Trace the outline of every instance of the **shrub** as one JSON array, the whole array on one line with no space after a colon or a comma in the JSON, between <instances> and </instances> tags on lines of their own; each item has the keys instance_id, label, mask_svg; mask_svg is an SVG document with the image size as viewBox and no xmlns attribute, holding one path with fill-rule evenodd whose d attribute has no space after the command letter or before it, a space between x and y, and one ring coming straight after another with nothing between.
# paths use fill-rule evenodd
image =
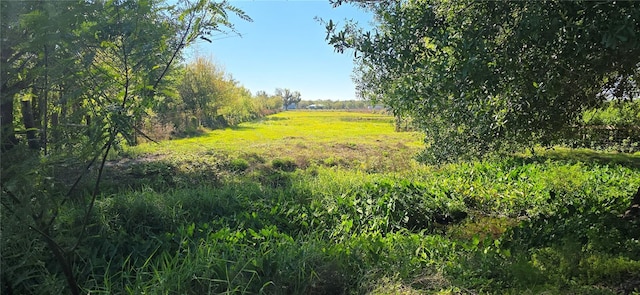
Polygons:
<instances>
[{"instance_id":1,"label":"shrub","mask_svg":"<svg viewBox=\"0 0 640 295\"><path fill-rule=\"evenodd\" d=\"M272 166L274 169L286 172L292 172L296 170L297 169L297 165L293 159L289 158L283 158L279 159L276 159L272 160Z\"/></svg>"},{"instance_id":2,"label":"shrub","mask_svg":"<svg viewBox=\"0 0 640 295\"><path fill-rule=\"evenodd\" d=\"M237 158L230 161L227 166L227 169L233 172L242 172L246 171L249 167L249 162L246 160L241 158Z\"/></svg>"}]
</instances>

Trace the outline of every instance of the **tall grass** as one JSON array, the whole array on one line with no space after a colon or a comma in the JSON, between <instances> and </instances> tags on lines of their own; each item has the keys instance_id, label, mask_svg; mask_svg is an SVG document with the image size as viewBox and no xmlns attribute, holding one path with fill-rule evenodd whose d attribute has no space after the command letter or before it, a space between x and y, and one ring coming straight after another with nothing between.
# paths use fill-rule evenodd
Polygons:
<instances>
[{"instance_id":1,"label":"tall grass","mask_svg":"<svg viewBox=\"0 0 640 295\"><path fill-rule=\"evenodd\" d=\"M88 241L78 249L79 257L89 257L85 267L76 271L87 293L118 294L567 294L610 294L638 292L640 285L640 220L621 218L640 182L638 155L610 154L569 150L541 151L534 157L521 155L479 162L465 162L436 167L421 165L410 158L420 146L417 133L394 133L389 116L334 112L284 112L262 121L197 137L128 149L129 159L120 159L109 166L118 173L109 175L88 229ZM3 230L13 238L3 239L3 281L23 293L63 292L63 285L42 246L32 241L16 223L13 231ZM77 227L74 216L81 214L69 203L58 230L72 234ZM29 247L28 256L22 255L18 247ZM4 266L12 265L10 274Z\"/></svg>"}]
</instances>

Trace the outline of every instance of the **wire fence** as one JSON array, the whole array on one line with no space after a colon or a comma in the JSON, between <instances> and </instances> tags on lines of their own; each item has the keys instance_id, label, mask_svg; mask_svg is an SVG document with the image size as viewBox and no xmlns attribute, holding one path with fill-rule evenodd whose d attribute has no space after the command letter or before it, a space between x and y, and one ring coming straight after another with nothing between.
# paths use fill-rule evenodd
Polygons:
<instances>
[{"instance_id":1,"label":"wire fence","mask_svg":"<svg viewBox=\"0 0 640 295\"><path fill-rule=\"evenodd\" d=\"M616 126L594 125L587 126L581 126L573 128L572 146L577 147L583 147L601 150L614 150L620 152L632 153L640 151L640 126Z\"/></svg>"}]
</instances>

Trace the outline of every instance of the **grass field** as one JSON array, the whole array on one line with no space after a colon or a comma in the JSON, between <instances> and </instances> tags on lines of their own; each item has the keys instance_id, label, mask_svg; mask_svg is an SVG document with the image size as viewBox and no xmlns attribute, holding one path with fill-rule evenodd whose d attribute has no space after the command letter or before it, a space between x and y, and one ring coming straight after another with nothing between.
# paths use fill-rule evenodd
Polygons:
<instances>
[{"instance_id":1,"label":"grass field","mask_svg":"<svg viewBox=\"0 0 640 295\"><path fill-rule=\"evenodd\" d=\"M621 217L640 183L640 154L634 155L565 149L539 150L536 156L518 155L491 160L428 167L412 160L422 146L420 133L394 133L392 117L367 113L288 111L231 129L210 131L196 137L126 148L121 159L112 162L87 235L89 241L79 249L89 266L78 273L86 293L99 294L638 294L640 290L640 220ZM62 277L49 273L32 293L51 293L55 286L65 286ZM71 204L64 214L71 216L85 212ZM66 224L60 231L73 233L75 224ZM34 257L47 257L36 250Z\"/></svg>"},{"instance_id":2,"label":"grass field","mask_svg":"<svg viewBox=\"0 0 640 295\"><path fill-rule=\"evenodd\" d=\"M411 159L423 147L421 134L414 132L394 133L393 117L380 114L355 112L289 111L273 115L256 122L241 124L237 127L211 131L197 137L163 142L159 144L148 144L128 150L131 155L147 154L156 155L174 155L223 153L234 157L247 158L263 158L267 159L288 158L294 160L299 167L305 168L312 164L323 164L347 166L357 168L373 169L384 164L397 163L392 165L387 165L384 169L400 169L412 164Z\"/></svg>"}]
</instances>

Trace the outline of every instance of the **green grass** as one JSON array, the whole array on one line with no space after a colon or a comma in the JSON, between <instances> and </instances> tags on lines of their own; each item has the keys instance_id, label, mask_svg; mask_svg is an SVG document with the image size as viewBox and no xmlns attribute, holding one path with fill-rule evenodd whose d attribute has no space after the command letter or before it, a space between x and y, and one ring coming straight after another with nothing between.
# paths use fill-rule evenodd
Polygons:
<instances>
[{"instance_id":1,"label":"green grass","mask_svg":"<svg viewBox=\"0 0 640 295\"><path fill-rule=\"evenodd\" d=\"M226 262L242 280L226 278L227 289L214 289L239 294L247 288L253 292L306 294L311 292L384 294L389 292L454 294L475 292L484 293L563 293L607 294L640 288L634 281L640 276L640 246L634 233L639 223L620 222L619 218L628 204L629 197L640 184L640 155L564 149L537 150L535 156L523 154L507 158L434 167L419 165L412 156L423 147L420 133L394 133L392 117L378 114L294 111L277 114L259 122L241 124L238 128L212 131L201 136L132 148L127 153L144 157L152 155L167 162L176 176L185 171L190 182L174 181L177 191L156 195L145 208L166 208L156 216L182 216L181 221L172 221L160 231L175 232L191 221L205 235L181 234L192 243L219 251L221 246L210 234L228 236L233 242L224 246L230 260ZM261 228L279 237L274 244L260 244L267 248L251 248L256 239L263 240ZM467 211L468 217L458 223L441 226L436 219ZM193 268L203 263L197 251L192 253ZM296 270L282 274L281 264ZM212 188L209 181L214 174L219 181ZM259 263L247 257L266 257ZM217 281L221 273L209 273ZM137 228L146 222L142 219L135 223ZM157 285L147 281L138 283L148 286ZM193 190L193 185L206 187ZM178 292L193 292L186 288Z\"/></svg>"},{"instance_id":2,"label":"green grass","mask_svg":"<svg viewBox=\"0 0 640 295\"><path fill-rule=\"evenodd\" d=\"M267 117L257 122L243 123L237 127L211 131L196 137L167 141L157 144L150 143L128 149L126 153L133 157L145 154L168 156L218 153L222 152L235 158L244 158L248 160L263 159L291 158L301 167L306 167L312 164L324 164L330 166L345 166L369 169L383 169L378 166L394 163L401 165L398 169L409 168L411 162L403 159L410 159L423 147L421 134L413 132L394 133L393 117L387 115L370 113L348 112L288 111ZM386 169L393 169L387 165Z\"/></svg>"},{"instance_id":3,"label":"green grass","mask_svg":"<svg viewBox=\"0 0 640 295\"><path fill-rule=\"evenodd\" d=\"M556 147L552 149L539 150L539 156L548 159L556 161L565 161L580 162L604 165L621 165L636 169L640 169L640 152L636 152L632 154L608 151L597 151L589 149L572 149L560 147Z\"/></svg>"},{"instance_id":4,"label":"green grass","mask_svg":"<svg viewBox=\"0 0 640 295\"><path fill-rule=\"evenodd\" d=\"M232 129L211 131L197 137L127 148L126 157L110 164L102 195L97 201L85 242L77 251L87 264L77 275L87 293L122 294L614 294L640 292L640 221L620 218L640 184L639 155L563 149L537 150L535 156L525 154L484 161L427 166L416 163L412 156L422 148L419 133L395 133L390 116L362 113L289 111ZM16 289L31 293L63 290L64 283L51 265L45 247L32 246L27 260L10 276L30 278ZM58 230L70 234L78 230L75 221L84 211L67 202ZM1 240L12 245L32 245L32 240L17 223L10 239ZM442 220L463 213L467 216L442 225ZM5 257L19 257L12 250Z\"/></svg>"}]
</instances>

